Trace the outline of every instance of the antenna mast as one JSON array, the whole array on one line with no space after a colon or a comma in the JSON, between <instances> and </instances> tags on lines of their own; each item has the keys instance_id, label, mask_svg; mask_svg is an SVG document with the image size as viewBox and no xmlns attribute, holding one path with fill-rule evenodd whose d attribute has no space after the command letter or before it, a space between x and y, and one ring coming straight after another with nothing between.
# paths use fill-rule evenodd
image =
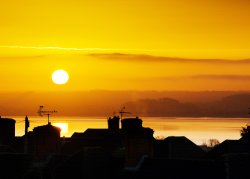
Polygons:
<instances>
[{"instance_id":1,"label":"antenna mast","mask_svg":"<svg viewBox=\"0 0 250 179\"><path fill-rule=\"evenodd\" d=\"M44 106L40 106L38 112L39 115L41 116L45 115L44 114L48 116L48 124L50 124L50 123L49 119L50 115L57 112L56 110L49 110L45 111L47 110L41 110L45 107Z\"/></svg>"},{"instance_id":2,"label":"antenna mast","mask_svg":"<svg viewBox=\"0 0 250 179\"><path fill-rule=\"evenodd\" d=\"M128 114L132 114L129 112L124 111L125 107L124 107L119 111L121 118L122 121L122 115L126 113Z\"/></svg>"}]
</instances>

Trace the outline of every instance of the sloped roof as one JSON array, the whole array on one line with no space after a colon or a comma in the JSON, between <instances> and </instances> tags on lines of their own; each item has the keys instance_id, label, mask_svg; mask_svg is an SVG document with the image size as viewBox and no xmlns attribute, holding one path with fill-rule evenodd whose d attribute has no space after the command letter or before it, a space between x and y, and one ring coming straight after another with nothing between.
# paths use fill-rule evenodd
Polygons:
<instances>
[{"instance_id":1,"label":"sloped roof","mask_svg":"<svg viewBox=\"0 0 250 179\"><path fill-rule=\"evenodd\" d=\"M110 151L117 147L121 145L121 135L120 137L119 133L114 133L111 131L107 129L88 129L85 131L80 133L76 132L71 136L70 141L64 144L62 150L62 152L66 154L70 154L74 153L78 151L84 147L91 146L91 147L95 146L99 146L110 149Z\"/></svg>"},{"instance_id":2,"label":"sloped roof","mask_svg":"<svg viewBox=\"0 0 250 179\"><path fill-rule=\"evenodd\" d=\"M9 123L9 122L13 123L14 122L15 123L17 121L11 118L1 118L0 116L0 122L3 123Z\"/></svg>"},{"instance_id":3,"label":"sloped roof","mask_svg":"<svg viewBox=\"0 0 250 179\"><path fill-rule=\"evenodd\" d=\"M208 152L207 157L212 158L216 158L221 156L225 154L234 153L250 153L250 143L246 141L242 140L225 140L220 144L216 146L210 151Z\"/></svg>"},{"instance_id":4,"label":"sloped roof","mask_svg":"<svg viewBox=\"0 0 250 179\"><path fill-rule=\"evenodd\" d=\"M76 139L84 138L89 137L91 138L96 137L103 137L108 135L109 134L109 130L107 129L89 129L91 128L88 129L81 133L76 132L72 134L74 135L71 136L71 138Z\"/></svg>"},{"instance_id":5,"label":"sloped roof","mask_svg":"<svg viewBox=\"0 0 250 179\"><path fill-rule=\"evenodd\" d=\"M169 137L168 137L163 140L156 140L155 152L156 156L160 157L169 158L181 158L185 159L196 158L200 158L204 156L205 154L205 152L198 146L190 140L187 138L183 136L171 136Z\"/></svg>"},{"instance_id":6,"label":"sloped roof","mask_svg":"<svg viewBox=\"0 0 250 179\"><path fill-rule=\"evenodd\" d=\"M59 127L49 124L46 125L38 126L33 129L33 131L38 131L51 130L51 129L54 130L61 131L61 129Z\"/></svg>"}]
</instances>

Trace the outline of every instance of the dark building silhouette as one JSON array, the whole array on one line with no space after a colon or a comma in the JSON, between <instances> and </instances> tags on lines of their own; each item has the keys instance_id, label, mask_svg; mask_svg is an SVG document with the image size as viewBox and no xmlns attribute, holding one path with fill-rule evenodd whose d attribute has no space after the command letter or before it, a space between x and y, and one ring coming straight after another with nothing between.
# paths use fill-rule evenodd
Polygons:
<instances>
[{"instance_id":1,"label":"dark building silhouette","mask_svg":"<svg viewBox=\"0 0 250 179\"><path fill-rule=\"evenodd\" d=\"M179 159L175 159L153 158L145 158L145 159L139 169L130 174L130 177L125 177L127 178L140 179L154 179L152 178L159 179L226 179L224 176L224 170L223 166L217 165L217 163L211 160L195 160Z\"/></svg>"},{"instance_id":2,"label":"dark building silhouette","mask_svg":"<svg viewBox=\"0 0 250 179\"><path fill-rule=\"evenodd\" d=\"M54 126L50 124L42 126L36 127L32 131L28 132L28 118L25 119L25 136L15 137L15 120L3 118L0 119L0 164L1 171L0 178L7 179L32 179L36 178L51 179L61 179L76 178L97 179L101 178L118 179L143 179L147 178L168 179L180 179L184 178L197 179L250 179L250 141L245 138L238 140L227 140L216 146L208 152L203 151L202 149L187 138L183 136L172 136L168 137L163 140L156 140L153 136L154 130L142 126L143 121L139 118L125 118L121 120L116 116L107 119L108 128L98 129L87 129L86 131L74 133L70 138L60 138L60 128ZM121 128L118 126L121 121Z\"/></svg>"},{"instance_id":3,"label":"dark building silhouette","mask_svg":"<svg viewBox=\"0 0 250 179\"><path fill-rule=\"evenodd\" d=\"M13 119L9 118L1 118L0 116L0 144L5 145L10 145L14 142L15 136L15 122L17 122Z\"/></svg>"},{"instance_id":4,"label":"dark building silhouette","mask_svg":"<svg viewBox=\"0 0 250 179\"><path fill-rule=\"evenodd\" d=\"M72 154L76 152L77 152L85 147L101 147L111 152L121 145L121 137L118 130L118 133L108 129L90 129L91 128L88 129L82 133L75 132L72 136L71 135L70 141L66 142L62 147L62 151L60 151L64 154Z\"/></svg>"},{"instance_id":5,"label":"dark building silhouette","mask_svg":"<svg viewBox=\"0 0 250 179\"><path fill-rule=\"evenodd\" d=\"M212 150L208 152L206 156L207 158L216 159L226 154L233 154L246 153L250 154L250 141L240 140L225 140L220 144L214 147Z\"/></svg>"},{"instance_id":6,"label":"dark building silhouette","mask_svg":"<svg viewBox=\"0 0 250 179\"><path fill-rule=\"evenodd\" d=\"M139 161L141 157L146 156L153 157L153 139L154 141L153 134L153 130L149 128L146 128L142 127L142 120L137 117L135 118L126 118L121 121L122 125L122 127L121 131L123 140L123 144L125 148L125 165L129 167L131 166L135 166Z\"/></svg>"},{"instance_id":7,"label":"dark building silhouette","mask_svg":"<svg viewBox=\"0 0 250 179\"><path fill-rule=\"evenodd\" d=\"M114 153L120 157L126 157L125 164L127 166L135 166L142 156L146 156L153 157L153 140L154 142L153 134L153 130L149 128L142 127L142 120L137 117L135 118L124 118L121 122L122 129L119 129L119 124L120 118L116 116L112 118L108 118L107 123L108 121L108 129L88 129L82 133L75 133L71 136L70 140L63 145L61 150L62 154L69 155L79 151L86 147L100 147L107 151L111 155Z\"/></svg>"},{"instance_id":8,"label":"dark building silhouette","mask_svg":"<svg viewBox=\"0 0 250 179\"><path fill-rule=\"evenodd\" d=\"M0 153L0 165L1 171L0 178L3 179L25 179L26 174L29 169L32 165L32 157L29 155L28 155L21 153Z\"/></svg>"},{"instance_id":9,"label":"dark building silhouette","mask_svg":"<svg viewBox=\"0 0 250 179\"><path fill-rule=\"evenodd\" d=\"M115 132L118 133L119 132L119 128L120 118L116 116L112 117L109 117L108 120L108 128L111 132Z\"/></svg>"},{"instance_id":10,"label":"dark building silhouette","mask_svg":"<svg viewBox=\"0 0 250 179\"><path fill-rule=\"evenodd\" d=\"M185 137L183 136L172 136L168 137L163 140L155 140L155 144L154 153L155 157L159 158L180 159L199 159L205 156L206 153L201 148L191 141Z\"/></svg>"},{"instance_id":11,"label":"dark building silhouette","mask_svg":"<svg viewBox=\"0 0 250 179\"><path fill-rule=\"evenodd\" d=\"M49 122L47 125L35 127L33 130L34 150L34 156L36 160L44 160L51 154L59 153L60 149L60 133L61 129L52 125Z\"/></svg>"},{"instance_id":12,"label":"dark building silhouette","mask_svg":"<svg viewBox=\"0 0 250 179\"><path fill-rule=\"evenodd\" d=\"M110 161L111 163L110 157L106 150L105 150L101 147L84 147L83 149L77 152L72 155L67 159L60 163L54 170L53 178L58 179L66 179L73 178L71 179L79 178L90 179L111 178L112 174L113 171L110 171Z\"/></svg>"},{"instance_id":13,"label":"dark building silhouette","mask_svg":"<svg viewBox=\"0 0 250 179\"><path fill-rule=\"evenodd\" d=\"M9 147L11 146L5 145L0 145L0 153L14 153L16 152L12 149L14 148Z\"/></svg>"},{"instance_id":14,"label":"dark building silhouette","mask_svg":"<svg viewBox=\"0 0 250 179\"><path fill-rule=\"evenodd\" d=\"M224 174L226 179L249 179L250 177L250 172L249 174L250 168L250 164L249 166L250 160L250 154L248 153L232 153L223 155L220 159L216 160L224 165Z\"/></svg>"},{"instance_id":15,"label":"dark building silhouette","mask_svg":"<svg viewBox=\"0 0 250 179\"><path fill-rule=\"evenodd\" d=\"M142 120L140 118L136 117L137 118L124 118L121 122L122 130L127 132L130 131L137 131L143 128L142 125Z\"/></svg>"},{"instance_id":16,"label":"dark building silhouette","mask_svg":"<svg viewBox=\"0 0 250 179\"><path fill-rule=\"evenodd\" d=\"M82 132L74 132L69 141L67 141L63 144L61 152L64 154L72 154L81 150L85 147L101 147L111 152L115 150L120 147L121 147L121 138L119 126L120 118L116 116L112 117L109 117L107 120L108 128L103 129L101 128L96 129L88 128L86 131Z\"/></svg>"}]
</instances>

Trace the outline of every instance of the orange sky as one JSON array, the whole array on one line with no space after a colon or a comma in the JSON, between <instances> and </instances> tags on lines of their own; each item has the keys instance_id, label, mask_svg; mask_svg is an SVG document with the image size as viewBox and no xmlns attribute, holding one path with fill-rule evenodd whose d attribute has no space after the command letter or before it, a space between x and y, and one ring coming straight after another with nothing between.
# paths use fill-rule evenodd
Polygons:
<instances>
[{"instance_id":1,"label":"orange sky","mask_svg":"<svg viewBox=\"0 0 250 179\"><path fill-rule=\"evenodd\" d=\"M250 70L250 60L241 60L250 58L250 25L249 21L250 15L250 2L246 0L211 0L206 2L198 0L128 0L124 1L116 0L95 0L91 1L67 0L54 1L48 0L10 0L1 2L0 11L0 31L1 35L0 42L0 58L1 66L0 75L1 91L62 91L103 89L116 90L188 90L192 91L207 90L250 90ZM68 84L61 86L56 85L51 82L51 75L53 71L61 68L69 72L70 78Z\"/></svg>"}]
</instances>

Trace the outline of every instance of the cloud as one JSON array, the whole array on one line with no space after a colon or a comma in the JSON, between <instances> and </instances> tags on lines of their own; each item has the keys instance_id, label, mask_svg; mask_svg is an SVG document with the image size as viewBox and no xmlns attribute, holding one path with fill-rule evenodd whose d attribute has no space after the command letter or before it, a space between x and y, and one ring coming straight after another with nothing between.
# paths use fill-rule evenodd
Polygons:
<instances>
[{"instance_id":1,"label":"cloud","mask_svg":"<svg viewBox=\"0 0 250 179\"><path fill-rule=\"evenodd\" d=\"M0 45L0 49L17 49L22 50L29 49L47 51L54 51L75 52L73 53L77 52L82 53L86 52L86 54L90 53L90 52L94 54L102 53L113 54L109 52L126 52L130 51L138 53L139 52L147 53L157 51L157 50L142 49L138 49L120 48L91 48L84 47L86 48L69 47L51 46L28 46L10 45Z\"/></svg>"},{"instance_id":2,"label":"cloud","mask_svg":"<svg viewBox=\"0 0 250 179\"><path fill-rule=\"evenodd\" d=\"M6 58L11 59L26 58L26 59L30 57L40 57L44 55L62 55L66 54L73 55L79 54L78 55L90 56L88 55L93 56L89 53L96 54L113 54L113 52L123 52L125 55L129 50L129 52L140 53L149 53L154 51L155 50L139 49L122 49L116 48L118 49L106 48L82 48L70 47L50 46L29 46L9 45L0 45L0 59ZM15 54L17 55L12 55ZM25 55L28 54L30 55Z\"/></svg>"},{"instance_id":3,"label":"cloud","mask_svg":"<svg viewBox=\"0 0 250 179\"><path fill-rule=\"evenodd\" d=\"M24 58L22 59L33 58L38 58L43 57L46 55L57 55L70 54L74 55L75 54L93 57L98 59L114 61L142 62L158 62L171 63L194 64L230 64L234 65L241 64L250 64L250 58L234 60L230 59L198 59L173 57L163 56L149 55L159 52L159 50L151 49L153 50L145 49L128 49L96 48L78 48L70 47L48 46L21 46L15 45L11 46L5 45L0 46L0 60L4 58L13 59ZM19 55L13 56L13 50L17 54L21 54ZM26 54L31 54L33 55L23 55ZM165 50L161 50L162 52Z\"/></svg>"},{"instance_id":4,"label":"cloud","mask_svg":"<svg viewBox=\"0 0 250 179\"><path fill-rule=\"evenodd\" d=\"M212 80L231 80L229 81L236 80L246 81L250 80L250 75L194 75L196 76L191 76L192 79L197 79Z\"/></svg>"},{"instance_id":5,"label":"cloud","mask_svg":"<svg viewBox=\"0 0 250 179\"><path fill-rule=\"evenodd\" d=\"M138 82L138 81L143 82L147 82L162 81L160 82L168 81L175 82L179 81L192 80L222 80L239 81L250 81L250 75L233 75L229 74L223 75L213 75L207 74L209 75L203 74L199 75L195 75L179 76L174 76L150 77L137 77L122 79L124 81L131 81Z\"/></svg>"},{"instance_id":6,"label":"cloud","mask_svg":"<svg viewBox=\"0 0 250 179\"><path fill-rule=\"evenodd\" d=\"M222 80L239 81L250 81L250 75L234 75L230 74L220 75L213 75L207 74L209 75L203 74L199 75L185 76L172 76L160 77L144 79L145 80L149 81L152 80L152 81L157 79L163 81L171 81L188 80Z\"/></svg>"},{"instance_id":7,"label":"cloud","mask_svg":"<svg viewBox=\"0 0 250 179\"><path fill-rule=\"evenodd\" d=\"M160 56L156 56L144 54L134 54L116 53L92 53L88 55L90 56L101 59L110 60L124 61L145 62L159 62L178 63L199 63L226 64L250 64L250 59L231 60L223 59L196 59L180 58L172 57Z\"/></svg>"}]
</instances>

